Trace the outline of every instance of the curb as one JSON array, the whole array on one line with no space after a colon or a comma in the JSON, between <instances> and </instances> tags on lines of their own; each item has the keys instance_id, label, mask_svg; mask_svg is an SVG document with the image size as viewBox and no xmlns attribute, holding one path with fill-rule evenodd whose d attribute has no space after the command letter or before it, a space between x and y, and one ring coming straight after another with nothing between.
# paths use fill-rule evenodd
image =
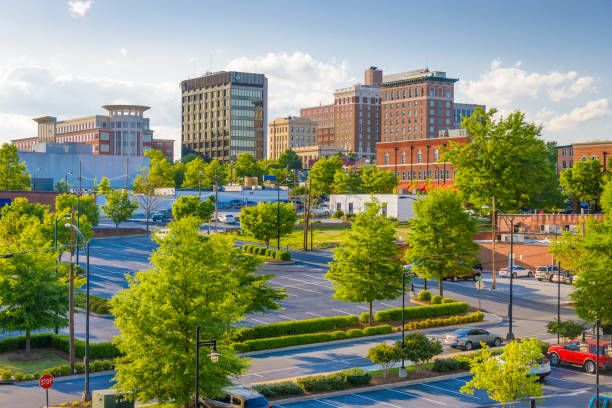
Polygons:
<instances>
[{"instance_id":1,"label":"curb","mask_svg":"<svg viewBox=\"0 0 612 408\"><path fill-rule=\"evenodd\" d=\"M274 406L317 399L331 398L350 394L381 390L392 388L396 388L413 385L438 381L463 377L472 375L468 372L459 373L432 377L387 384L376 385L367 387L361 387L327 393L296 397L269 401Z\"/></svg>"},{"instance_id":2,"label":"curb","mask_svg":"<svg viewBox=\"0 0 612 408\"><path fill-rule=\"evenodd\" d=\"M278 261L278 262L270 260L268 260L263 262L263 263L269 265L280 265L278 266L287 265L291 265L296 263L296 261L295 260L285 261Z\"/></svg>"},{"instance_id":3,"label":"curb","mask_svg":"<svg viewBox=\"0 0 612 408\"><path fill-rule=\"evenodd\" d=\"M244 357L256 356L264 354L297 350L308 348L315 346L338 345L358 341L362 339L365 340L373 340L391 338L400 335L402 332L394 332L386 334L370 336L365 336L354 338L335 340L326 342L314 343L270 349L247 352L239 354L237 356ZM493 316L497 319L493 321L486 321L470 323L472 326L476 326L488 324L496 324L503 320L501 317L493 314L485 313L485 316ZM443 327L451 329L454 328L466 326L467 325L461 324L456 325L435 327L422 330L420 332L425 334L432 331L437 330Z\"/></svg>"},{"instance_id":4,"label":"curb","mask_svg":"<svg viewBox=\"0 0 612 408\"><path fill-rule=\"evenodd\" d=\"M54 377L54 382L59 382L78 379L85 379L85 374L76 374L74 375L70 375L64 376ZM88 374L92 378L104 375L111 374L115 372L115 370L107 370L103 371L100 371ZM26 385L34 384L38 385L40 380L36 379L31 380L16 382L13 384Z\"/></svg>"}]
</instances>

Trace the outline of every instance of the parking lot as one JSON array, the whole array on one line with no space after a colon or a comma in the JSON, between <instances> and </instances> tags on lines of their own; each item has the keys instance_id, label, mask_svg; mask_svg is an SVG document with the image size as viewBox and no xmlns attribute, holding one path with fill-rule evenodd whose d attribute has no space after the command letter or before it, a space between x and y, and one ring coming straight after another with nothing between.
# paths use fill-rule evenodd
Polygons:
<instances>
[{"instance_id":1,"label":"parking lot","mask_svg":"<svg viewBox=\"0 0 612 408\"><path fill-rule=\"evenodd\" d=\"M366 392L358 392L338 397L317 399L301 402L274 406L280 408L318 408L341 407L378 407L382 408L427 407L467 407L486 406L494 402L488 397L485 391L475 391L474 395L468 395L460 392L461 387L470 380L470 375L463 377L395 388L387 388L382 390ZM581 390L594 384L595 377L576 370L565 368L553 368L552 374L544 380L544 396ZM594 392L589 391L561 397L552 397L537 405L541 407L572 408L585 407ZM609 374L600 378L602 384L610 383L612 378ZM609 385L601 388L602 392L612 389Z\"/></svg>"}]
</instances>

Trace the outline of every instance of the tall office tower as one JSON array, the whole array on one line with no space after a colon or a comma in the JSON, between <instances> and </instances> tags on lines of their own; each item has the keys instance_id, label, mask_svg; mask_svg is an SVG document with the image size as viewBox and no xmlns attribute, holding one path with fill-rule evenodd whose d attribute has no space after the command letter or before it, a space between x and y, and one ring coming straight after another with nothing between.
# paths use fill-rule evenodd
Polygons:
<instances>
[{"instance_id":1,"label":"tall office tower","mask_svg":"<svg viewBox=\"0 0 612 408\"><path fill-rule=\"evenodd\" d=\"M468 117L472 116L475 110L479 107L486 111L486 105L473 104L459 103L454 103L454 124L456 129L461 128L461 123L464 117Z\"/></svg>"},{"instance_id":2,"label":"tall office tower","mask_svg":"<svg viewBox=\"0 0 612 408\"><path fill-rule=\"evenodd\" d=\"M266 158L267 126L267 78L262 74L228 71L207 74L201 77L181 81L182 105L182 153L185 154L191 151L199 153L208 159L215 159L225 162L235 160L240 153L248 152L258 159Z\"/></svg>"}]
</instances>

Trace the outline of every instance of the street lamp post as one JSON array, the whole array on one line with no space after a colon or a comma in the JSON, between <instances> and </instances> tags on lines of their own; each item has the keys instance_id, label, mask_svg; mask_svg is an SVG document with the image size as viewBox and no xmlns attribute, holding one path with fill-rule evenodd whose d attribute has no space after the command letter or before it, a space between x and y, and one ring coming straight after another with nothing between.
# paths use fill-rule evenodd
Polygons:
<instances>
[{"instance_id":1,"label":"street lamp post","mask_svg":"<svg viewBox=\"0 0 612 408\"><path fill-rule=\"evenodd\" d=\"M277 186L277 221L276 219L277 227L277 250L280 250L280 188L279 181L277 178L276 182Z\"/></svg>"},{"instance_id":2,"label":"street lamp post","mask_svg":"<svg viewBox=\"0 0 612 408\"><path fill-rule=\"evenodd\" d=\"M85 389L83 395L83 400L87 402L91 401L90 385L89 376L90 372L89 367L89 349L90 315L90 242L86 240L80 229L72 223L66 223L64 227L71 228L80 237L86 248L86 311L85 356L84 360L85 370Z\"/></svg>"},{"instance_id":3,"label":"street lamp post","mask_svg":"<svg viewBox=\"0 0 612 408\"><path fill-rule=\"evenodd\" d=\"M54 239L54 247L56 255L57 257L58 242L57 229L58 221L61 219L66 218L70 218L70 214L66 214L61 217L57 217L55 218ZM59 259L57 258L56 257L55 264L55 276L57 277ZM54 334L58 334L59 330L60 329L56 326L54 329Z\"/></svg>"},{"instance_id":4,"label":"street lamp post","mask_svg":"<svg viewBox=\"0 0 612 408\"><path fill-rule=\"evenodd\" d=\"M560 293L561 273L561 263L559 260L558 265L558 275L557 296L557 323L559 324L561 320L560 319ZM560 336L558 332L557 334L557 338L558 336L557 343L561 342L560 341ZM568 276L569 278L569 273Z\"/></svg>"},{"instance_id":5,"label":"street lamp post","mask_svg":"<svg viewBox=\"0 0 612 408\"><path fill-rule=\"evenodd\" d=\"M214 363L218 361L220 354L217 350L216 345L216 341L215 339L208 341L199 341L200 330L200 326L196 326L196 352L195 383L195 407L197 408L200 406L199 401L199 347L211 347L211 351L209 355L210 360Z\"/></svg>"},{"instance_id":6,"label":"street lamp post","mask_svg":"<svg viewBox=\"0 0 612 408\"><path fill-rule=\"evenodd\" d=\"M514 228L514 217L509 215L510 225L510 239L509 270L510 285L509 288L509 300L508 311L509 329L507 335L507 340L509 341L514 339L513 328L513 281L514 273L513 266L514 268L513 255L513 248L514 240L513 242Z\"/></svg>"}]
</instances>

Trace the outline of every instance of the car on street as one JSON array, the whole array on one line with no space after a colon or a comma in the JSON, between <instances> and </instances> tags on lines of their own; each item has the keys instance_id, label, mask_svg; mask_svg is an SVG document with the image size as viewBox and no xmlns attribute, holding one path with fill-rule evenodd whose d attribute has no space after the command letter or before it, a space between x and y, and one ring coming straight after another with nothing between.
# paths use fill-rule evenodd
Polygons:
<instances>
[{"instance_id":1,"label":"car on street","mask_svg":"<svg viewBox=\"0 0 612 408\"><path fill-rule=\"evenodd\" d=\"M553 345L548 348L548 355L551 365L556 366L565 364L583 367L586 372L590 374L595 373L596 355L597 351L596 347L597 343L593 340L582 342L578 340L573 340L565 344ZM612 369L612 352L609 342L605 342L599 341L600 350L599 361L599 367L603 369Z\"/></svg>"},{"instance_id":2,"label":"car on street","mask_svg":"<svg viewBox=\"0 0 612 408\"><path fill-rule=\"evenodd\" d=\"M153 214L152 215L152 221L155 222L164 222L171 221L173 218L172 213L170 209L165 209L167 210L162 210Z\"/></svg>"},{"instance_id":3,"label":"car on street","mask_svg":"<svg viewBox=\"0 0 612 408\"><path fill-rule=\"evenodd\" d=\"M479 347L481 342L486 343L495 347L501 345L503 341L501 336L480 328L460 328L444 336L444 344L456 348L461 348L465 350L470 350L475 347Z\"/></svg>"},{"instance_id":4,"label":"car on street","mask_svg":"<svg viewBox=\"0 0 612 408\"><path fill-rule=\"evenodd\" d=\"M559 282L570 285L577 279L577 275L574 275L567 271L562 270L560 273L558 272L553 273L551 276L550 282Z\"/></svg>"},{"instance_id":5,"label":"car on street","mask_svg":"<svg viewBox=\"0 0 612 408\"><path fill-rule=\"evenodd\" d=\"M237 220L236 219L232 214L220 214L217 218L219 222L225 223L228 224L232 224L236 223Z\"/></svg>"},{"instance_id":6,"label":"car on street","mask_svg":"<svg viewBox=\"0 0 612 408\"><path fill-rule=\"evenodd\" d=\"M472 269L470 273L466 273L457 275L449 275L444 277L443 280L450 280L454 282L455 282L460 279L467 280L477 280L482 274L483 269L482 268L481 264L477 264L472 266Z\"/></svg>"},{"instance_id":7,"label":"car on street","mask_svg":"<svg viewBox=\"0 0 612 408\"><path fill-rule=\"evenodd\" d=\"M529 375L534 375L538 376L540 380L544 379L546 376L550 375L552 370L550 363L546 357L542 357L544 358L539 358L534 361L530 362L530 371ZM501 356L497 356L498 361L502 362L505 361L501 359Z\"/></svg>"},{"instance_id":8,"label":"car on street","mask_svg":"<svg viewBox=\"0 0 612 408\"><path fill-rule=\"evenodd\" d=\"M271 408L271 405L264 396L257 392L245 387L239 386L234 386L232 387L228 387L223 390L225 393L224 397L219 400L200 398L200 407L211 408Z\"/></svg>"},{"instance_id":9,"label":"car on street","mask_svg":"<svg viewBox=\"0 0 612 408\"><path fill-rule=\"evenodd\" d=\"M533 271L529 269L525 268L521 266L513 266L512 271L512 276L513 278L524 277L533 277ZM509 267L500 269L498 273L500 277L505 277L509 278L510 276L510 268Z\"/></svg>"},{"instance_id":10,"label":"car on street","mask_svg":"<svg viewBox=\"0 0 612 408\"><path fill-rule=\"evenodd\" d=\"M546 266L538 266L536 269L535 274L535 278L539 281L547 280L551 282L552 276L555 273L559 271L558 266L554 265L550 265Z\"/></svg>"},{"instance_id":11,"label":"car on street","mask_svg":"<svg viewBox=\"0 0 612 408\"><path fill-rule=\"evenodd\" d=\"M612 408L612 392L607 392L605 393L600 393L599 398L599 403L597 407L596 406L596 397L594 394L593 396L590 400L588 406L587 404L587 408Z\"/></svg>"},{"instance_id":12,"label":"car on street","mask_svg":"<svg viewBox=\"0 0 612 408\"><path fill-rule=\"evenodd\" d=\"M330 214L330 212L329 207L325 206L320 206L313 208L313 210L312 211L314 215L324 215L326 216Z\"/></svg>"}]
</instances>

